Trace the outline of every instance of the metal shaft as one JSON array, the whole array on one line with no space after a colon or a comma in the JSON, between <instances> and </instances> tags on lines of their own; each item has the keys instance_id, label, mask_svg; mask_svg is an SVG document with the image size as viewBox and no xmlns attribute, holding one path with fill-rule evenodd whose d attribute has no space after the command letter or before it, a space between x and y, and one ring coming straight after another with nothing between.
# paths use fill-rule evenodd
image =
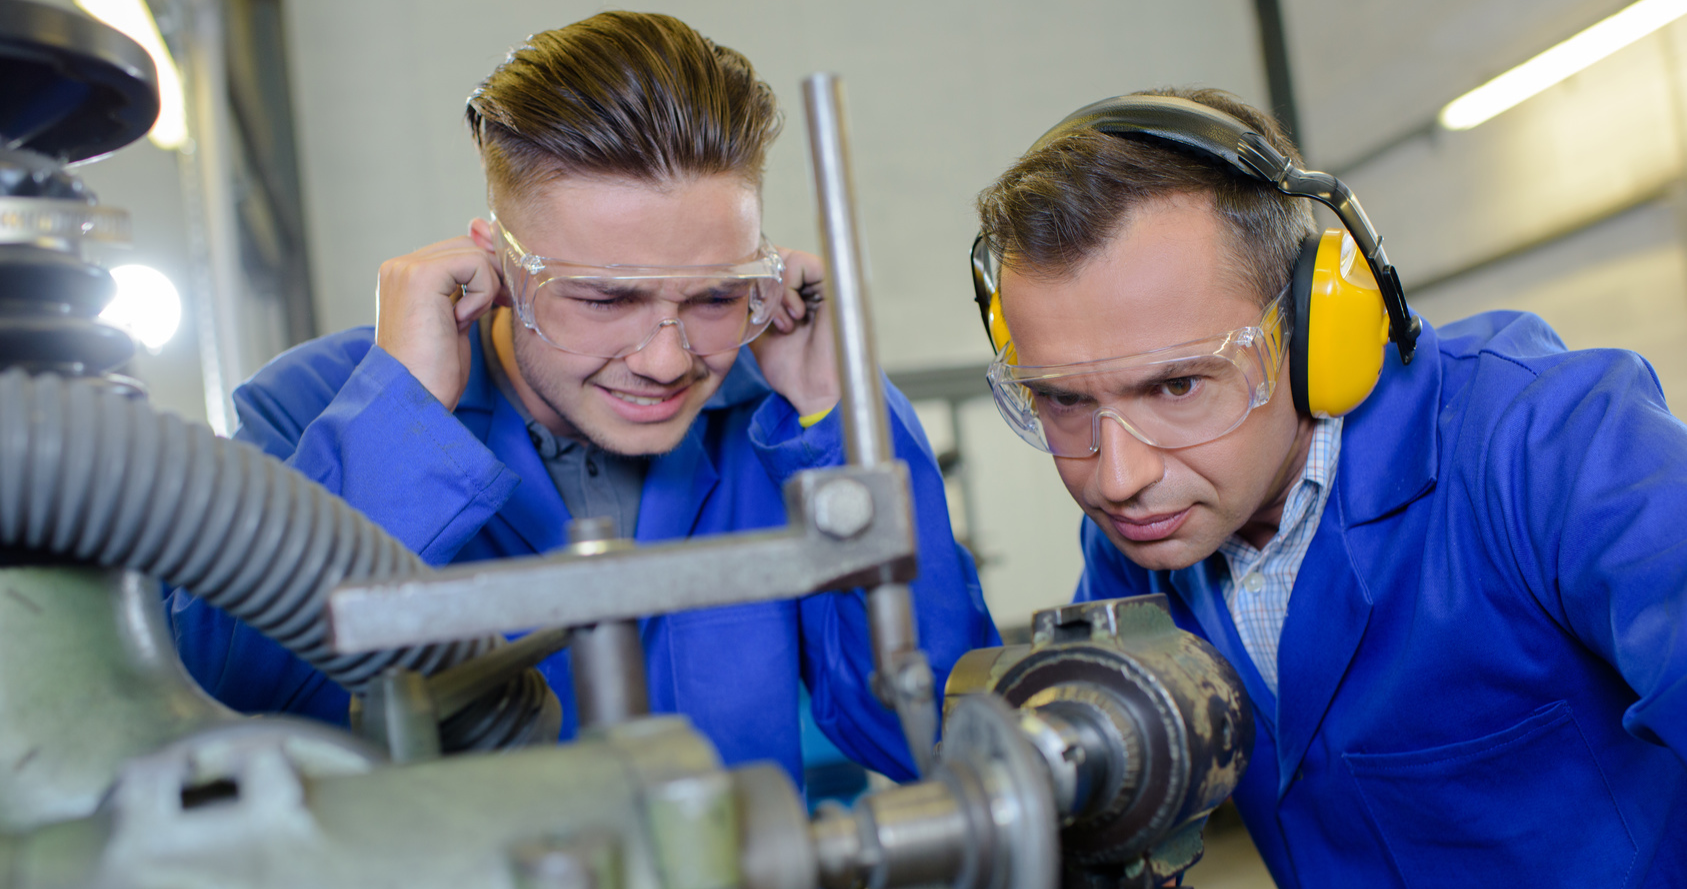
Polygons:
<instances>
[{"instance_id":1,"label":"metal shaft","mask_svg":"<svg viewBox=\"0 0 1687 889\"><path fill-rule=\"evenodd\" d=\"M636 621L613 621L578 631L571 649L573 680L579 727L583 729L618 724L648 713L649 709L643 652Z\"/></svg>"},{"instance_id":2,"label":"metal shaft","mask_svg":"<svg viewBox=\"0 0 1687 889\"><path fill-rule=\"evenodd\" d=\"M625 722L649 712L648 693L642 644L636 619L605 622L576 631L570 654L579 729L609 726ZM571 550L584 555L595 555L630 545L625 541L618 541L614 519L606 517L589 517L575 520L568 529Z\"/></svg>"},{"instance_id":3,"label":"metal shaft","mask_svg":"<svg viewBox=\"0 0 1687 889\"><path fill-rule=\"evenodd\" d=\"M824 255L827 293L832 304L847 456L852 464L869 467L894 459L869 314L861 237L857 220L841 80L832 73L816 73L802 81ZM918 634L908 587L895 583L887 570L880 584L868 592L868 610L876 673L874 684L879 699L898 714L918 769L923 773L930 764L936 716L930 667L918 644Z\"/></svg>"},{"instance_id":4,"label":"metal shaft","mask_svg":"<svg viewBox=\"0 0 1687 889\"><path fill-rule=\"evenodd\" d=\"M847 453L850 463L869 467L893 459L871 326L860 235L857 222L848 141L844 123L842 85L837 75L819 72L803 80L803 86L826 269L826 291L833 308L833 325L838 357Z\"/></svg>"}]
</instances>

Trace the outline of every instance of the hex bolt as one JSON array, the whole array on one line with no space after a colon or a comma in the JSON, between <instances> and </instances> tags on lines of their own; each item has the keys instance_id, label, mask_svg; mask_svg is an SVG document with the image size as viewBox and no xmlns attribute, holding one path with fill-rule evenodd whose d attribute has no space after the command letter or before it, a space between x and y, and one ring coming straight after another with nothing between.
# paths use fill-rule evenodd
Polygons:
<instances>
[{"instance_id":1,"label":"hex bolt","mask_svg":"<svg viewBox=\"0 0 1687 889\"><path fill-rule=\"evenodd\" d=\"M562 850L546 847L536 842L516 847L512 853L516 885L522 889L598 889L593 874L574 856Z\"/></svg>"},{"instance_id":2,"label":"hex bolt","mask_svg":"<svg viewBox=\"0 0 1687 889\"><path fill-rule=\"evenodd\" d=\"M515 889L615 889L623 885L617 840L606 832L593 829L566 839L555 837L541 837L520 842L510 850Z\"/></svg>"},{"instance_id":3,"label":"hex bolt","mask_svg":"<svg viewBox=\"0 0 1687 889\"><path fill-rule=\"evenodd\" d=\"M870 490L861 481L845 478L828 482L815 493L812 505L813 520L817 528L830 537L841 540L856 536L869 527L873 518L873 502Z\"/></svg>"},{"instance_id":4,"label":"hex bolt","mask_svg":"<svg viewBox=\"0 0 1687 889\"><path fill-rule=\"evenodd\" d=\"M899 691L912 700L929 700L933 691L934 677L927 663L923 659L909 662L897 672L896 681Z\"/></svg>"}]
</instances>

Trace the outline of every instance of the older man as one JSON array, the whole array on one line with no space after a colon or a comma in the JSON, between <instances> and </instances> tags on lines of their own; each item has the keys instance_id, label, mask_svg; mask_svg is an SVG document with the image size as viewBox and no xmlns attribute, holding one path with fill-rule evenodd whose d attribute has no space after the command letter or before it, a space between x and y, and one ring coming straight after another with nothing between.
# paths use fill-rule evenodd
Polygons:
<instances>
[{"instance_id":1,"label":"older man","mask_svg":"<svg viewBox=\"0 0 1687 889\"><path fill-rule=\"evenodd\" d=\"M1053 458L1065 485L1086 514L1080 600L1165 592L1179 624L1208 638L1239 670L1256 709L1257 745L1235 800L1272 874L1281 886L1681 886L1687 877L1687 427L1669 415L1651 368L1630 352L1572 352L1535 316L1492 312L1432 331L1410 316L1374 231L1337 181L1300 170L1297 152L1268 117L1215 90L1109 99L1070 117L980 197L984 231L974 262L998 357L990 376L1009 424ZM1334 203L1352 234L1316 232L1306 197Z\"/></svg>"}]
</instances>

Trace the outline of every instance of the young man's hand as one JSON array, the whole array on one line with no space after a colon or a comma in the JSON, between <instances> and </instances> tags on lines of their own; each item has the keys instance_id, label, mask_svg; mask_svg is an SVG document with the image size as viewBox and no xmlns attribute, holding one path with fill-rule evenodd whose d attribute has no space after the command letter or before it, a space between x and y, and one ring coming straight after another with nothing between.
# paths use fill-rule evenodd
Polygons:
<instances>
[{"instance_id":1,"label":"young man's hand","mask_svg":"<svg viewBox=\"0 0 1687 889\"><path fill-rule=\"evenodd\" d=\"M467 235L443 241L383 263L379 272L376 343L399 361L449 410L453 411L465 388L471 371L471 333L476 320L492 308L503 286L495 261L495 255Z\"/></svg>"},{"instance_id":2,"label":"young man's hand","mask_svg":"<svg viewBox=\"0 0 1687 889\"><path fill-rule=\"evenodd\" d=\"M774 390L787 399L801 416L810 416L831 409L840 398L830 317L822 292L822 263L818 257L805 252L780 250L785 263L783 299L774 307L770 328L750 344L765 377Z\"/></svg>"}]
</instances>

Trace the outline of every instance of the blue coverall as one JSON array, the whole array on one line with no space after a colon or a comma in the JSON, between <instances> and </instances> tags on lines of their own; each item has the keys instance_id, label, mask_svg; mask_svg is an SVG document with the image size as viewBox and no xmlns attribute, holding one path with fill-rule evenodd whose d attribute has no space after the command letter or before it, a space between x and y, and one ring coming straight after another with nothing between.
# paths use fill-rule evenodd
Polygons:
<instances>
[{"instance_id":1,"label":"blue coverall","mask_svg":"<svg viewBox=\"0 0 1687 889\"><path fill-rule=\"evenodd\" d=\"M1175 572L1148 572L1129 562L1091 521L1081 528L1087 567L1076 596L1080 601L1163 591L1180 625L1207 638L1238 668L1253 701L1258 728L1252 761L1234 798L1272 875L1284 887L1655 887L1687 885L1687 428L1668 413L1652 368L1633 353L1611 350L1569 352L1540 318L1492 312L1423 334L1414 363L1403 368L1392 348L1376 392L1346 419L1334 487L1291 594L1278 652L1281 696L1271 694L1248 658L1222 598L1223 556Z\"/></svg>"},{"instance_id":2,"label":"blue coverall","mask_svg":"<svg viewBox=\"0 0 1687 889\"><path fill-rule=\"evenodd\" d=\"M473 370L457 409L449 413L397 360L373 344L371 328L358 328L303 344L274 360L234 393L241 426L237 434L340 495L433 565L545 553L564 544L569 516L515 408L500 393L482 361L479 337L472 337ZM896 720L872 695L869 635L861 591L844 591L791 600L686 612L646 619L641 627L653 711L683 713L716 744L725 763L775 759L800 783L799 678L811 692L815 721L852 759L895 778L912 777L912 761ZM747 347L676 450L651 460L643 489L635 540L648 542L785 525L781 484L799 470L842 464L841 422L836 413L805 431L788 401L770 391ZM982 599L974 562L953 539L940 472L906 398L887 386L895 453L910 466L918 524L919 578L912 584L920 636L941 689L952 664L966 650L999 642ZM264 636L182 591L175 592L171 612L178 647L192 675L219 700L244 712L293 712L343 724L349 699L340 687ZM565 707L563 739L576 728L567 652L539 665Z\"/></svg>"}]
</instances>

